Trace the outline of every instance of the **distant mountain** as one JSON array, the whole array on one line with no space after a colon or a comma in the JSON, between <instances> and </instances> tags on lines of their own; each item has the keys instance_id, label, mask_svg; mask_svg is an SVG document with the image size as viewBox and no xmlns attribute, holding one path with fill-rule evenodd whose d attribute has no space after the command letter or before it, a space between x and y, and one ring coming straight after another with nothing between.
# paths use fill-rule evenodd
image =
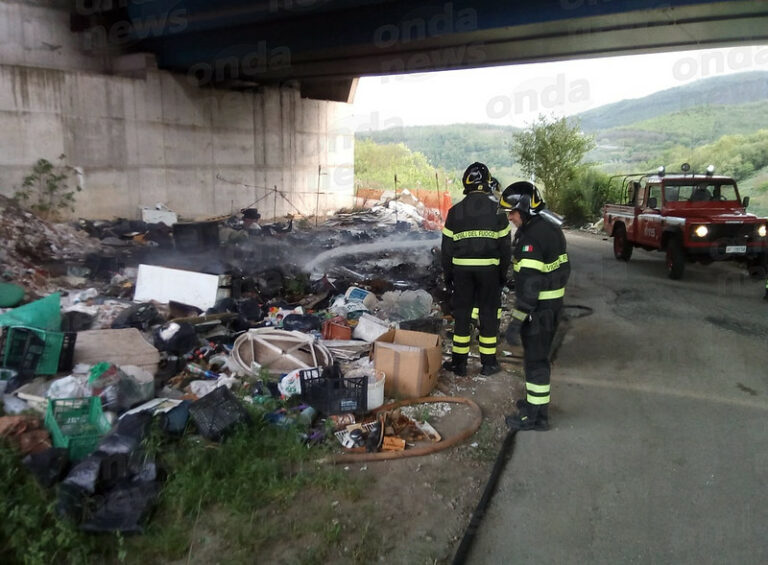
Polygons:
<instances>
[{"instance_id":1,"label":"distant mountain","mask_svg":"<svg viewBox=\"0 0 768 565\"><path fill-rule=\"evenodd\" d=\"M577 115L585 132L595 136L597 146L586 158L610 171L626 171L642 163L655 162L662 158L665 151L676 146L692 148L715 142L725 135L749 135L761 129L768 129L768 72L756 71L709 78L666 90L644 97L602 106ZM518 128L485 124L454 124L443 126L411 126L356 134L357 138L369 138L378 143L403 143L410 149L424 154L432 165L453 172L461 172L470 163L476 160L484 161L503 182L522 176L520 170L513 162L509 150L509 142Z\"/></svg>"},{"instance_id":2,"label":"distant mountain","mask_svg":"<svg viewBox=\"0 0 768 565\"><path fill-rule=\"evenodd\" d=\"M605 164L617 163L620 169L630 163L641 163L658 156L661 151L676 146L683 146L693 148L712 143L726 135L744 135L753 133L761 129L768 129L768 99L762 101L730 106L720 105L693 107L681 111L660 115L638 122L619 127L594 132L597 146L588 156L589 160Z\"/></svg>"},{"instance_id":3,"label":"distant mountain","mask_svg":"<svg viewBox=\"0 0 768 565\"><path fill-rule=\"evenodd\" d=\"M701 106L736 105L768 100L768 71L753 71L703 79L692 83L658 92L641 98L626 100L602 106L576 115L584 131L590 133L631 124L663 115ZM653 77L640 77L639 80L653 80Z\"/></svg>"}]
</instances>

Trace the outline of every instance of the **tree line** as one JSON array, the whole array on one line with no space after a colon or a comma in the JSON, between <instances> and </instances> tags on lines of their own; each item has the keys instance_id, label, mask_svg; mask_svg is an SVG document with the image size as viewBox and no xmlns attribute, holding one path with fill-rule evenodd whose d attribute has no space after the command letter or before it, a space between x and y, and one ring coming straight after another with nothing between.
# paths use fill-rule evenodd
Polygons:
<instances>
[{"instance_id":1,"label":"tree line","mask_svg":"<svg viewBox=\"0 0 768 565\"><path fill-rule=\"evenodd\" d=\"M506 168L498 165L502 159L494 154L495 163L471 152L453 162L484 161L496 176L498 171L513 172L500 180L503 187L517 180L532 180L543 192L549 208L565 216L569 225L581 225L599 219L604 203L620 199L619 182L612 182L605 163L590 162L585 159L595 147L595 137L582 132L579 120L540 115L527 129L512 131L500 146L506 153ZM395 174L400 187L448 189L455 198L461 195L460 170L435 167L423 153L411 150L404 143L377 143L368 137L357 141L355 159L356 181L359 185L380 188L395 188ZM724 135L712 143L695 147L678 144L659 148L645 158L635 170L622 172L654 172L662 163L670 172L678 171L683 162L690 163L694 171L703 171L712 163L719 174L732 176L739 182L768 166L768 129L745 135ZM768 182L757 191L768 191Z\"/></svg>"}]
</instances>

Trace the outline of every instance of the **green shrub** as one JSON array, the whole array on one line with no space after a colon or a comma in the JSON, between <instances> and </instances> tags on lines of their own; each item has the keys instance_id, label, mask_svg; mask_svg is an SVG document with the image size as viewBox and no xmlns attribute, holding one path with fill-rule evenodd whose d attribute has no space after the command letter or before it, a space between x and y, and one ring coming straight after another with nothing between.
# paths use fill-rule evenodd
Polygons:
<instances>
[{"instance_id":1,"label":"green shrub","mask_svg":"<svg viewBox=\"0 0 768 565\"><path fill-rule=\"evenodd\" d=\"M559 212L565 216L567 225L580 226L595 221L601 217L603 205L608 202L617 202L620 196L618 193L620 189L610 182L610 176L596 169L591 167L578 169L563 193L563 197Z\"/></svg>"},{"instance_id":2,"label":"green shrub","mask_svg":"<svg viewBox=\"0 0 768 565\"><path fill-rule=\"evenodd\" d=\"M39 159L33 167L31 172L24 177L21 189L14 194L14 198L23 206L27 207L42 217L48 219L58 219L64 210L74 211L75 195L83 189L79 185L70 191L70 173L72 169L65 164L65 155L61 154L59 158L60 164L56 165L45 159Z\"/></svg>"}]
</instances>

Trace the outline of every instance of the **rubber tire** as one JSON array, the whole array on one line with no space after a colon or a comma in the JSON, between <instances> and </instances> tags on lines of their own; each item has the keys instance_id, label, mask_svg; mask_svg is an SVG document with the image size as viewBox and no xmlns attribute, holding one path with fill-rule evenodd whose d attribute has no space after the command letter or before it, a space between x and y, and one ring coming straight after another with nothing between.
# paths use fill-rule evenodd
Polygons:
<instances>
[{"instance_id":1,"label":"rubber tire","mask_svg":"<svg viewBox=\"0 0 768 565\"><path fill-rule=\"evenodd\" d=\"M666 262L669 278L675 280L681 279L685 269L685 256L681 240L679 236L671 238L667 244L666 255Z\"/></svg>"},{"instance_id":2,"label":"rubber tire","mask_svg":"<svg viewBox=\"0 0 768 565\"><path fill-rule=\"evenodd\" d=\"M627 238L626 229L623 224L618 224L614 230L613 240L614 255L617 260L625 261L629 261L632 255L633 247Z\"/></svg>"}]
</instances>

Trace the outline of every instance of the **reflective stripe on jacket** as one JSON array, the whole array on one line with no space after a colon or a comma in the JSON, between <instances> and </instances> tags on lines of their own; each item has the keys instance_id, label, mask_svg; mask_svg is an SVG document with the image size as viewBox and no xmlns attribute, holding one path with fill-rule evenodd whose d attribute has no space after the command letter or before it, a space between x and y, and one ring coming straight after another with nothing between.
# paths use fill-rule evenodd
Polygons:
<instances>
[{"instance_id":1,"label":"reflective stripe on jacket","mask_svg":"<svg viewBox=\"0 0 768 565\"><path fill-rule=\"evenodd\" d=\"M515 281L516 309L528 313L537 308L559 307L562 303L571 268L566 249L566 241L560 227L535 214L515 234L513 257L513 265Z\"/></svg>"},{"instance_id":2,"label":"reflective stripe on jacket","mask_svg":"<svg viewBox=\"0 0 768 565\"><path fill-rule=\"evenodd\" d=\"M467 267L499 266L505 274L511 262L511 227L505 213L499 211L497 203L490 198L487 193L476 191L469 194L449 210L443 231L441 254L443 270L449 278L454 266Z\"/></svg>"}]
</instances>

